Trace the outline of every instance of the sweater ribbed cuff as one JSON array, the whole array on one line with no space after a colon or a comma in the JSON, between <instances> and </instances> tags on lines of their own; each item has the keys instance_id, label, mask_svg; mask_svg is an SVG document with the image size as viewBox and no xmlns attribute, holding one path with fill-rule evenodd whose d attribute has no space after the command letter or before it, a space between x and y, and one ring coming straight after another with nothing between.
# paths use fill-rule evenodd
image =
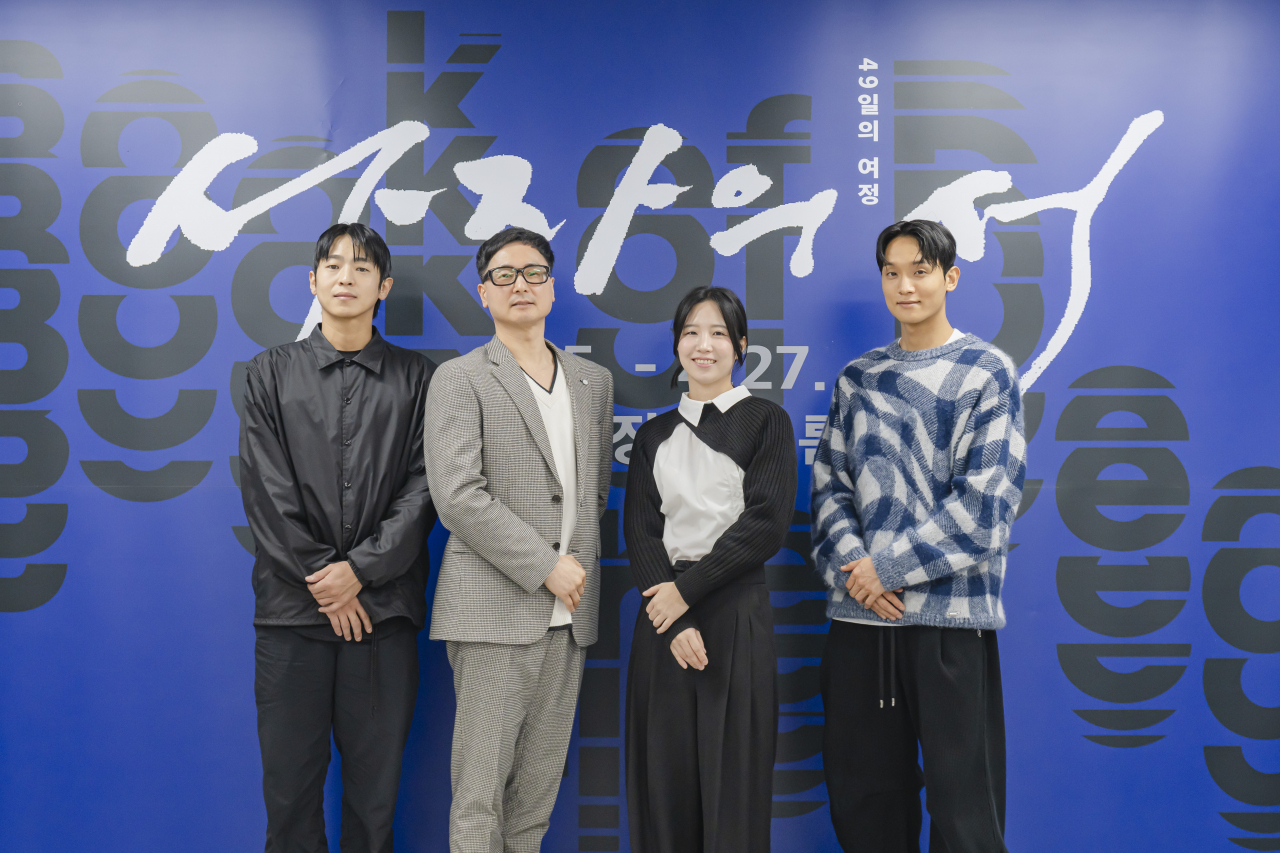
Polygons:
<instances>
[{"instance_id":1,"label":"sweater ribbed cuff","mask_svg":"<svg viewBox=\"0 0 1280 853\"><path fill-rule=\"evenodd\" d=\"M699 573L696 567L680 574L674 581L676 588L687 605L691 608L715 587L707 580L706 573Z\"/></svg>"},{"instance_id":2,"label":"sweater ribbed cuff","mask_svg":"<svg viewBox=\"0 0 1280 853\"><path fill-rule=\"evenodd\" d=\"M691 611L685 611L687 612L672 623L662 636L665 637L668 647L680 633L690 628L698 629L698 625L693 616Z\"/></svg>"},{"instance_id":3,"label":"sweater ribbed cuff","mask_svg":"<svg viewBox=\"0 0 1280 853\"><path fill-rule=\"evenodd\" d=\"M843 553L837 551L832 558L835 570L840 571L842 567L869 556L869 553L861 547L858 547Z\"/></svg>"},{"instance_id":4,"label":"sweater ribbed cuff","mask_svg":"<svg viewBox=\"0 0 1280 853\"><path fill-rule=\"evenodd\" d=\"M887 590L893 591L908 586L905 575L919 567L910 551L896 558L892 556L889 548L871 555L873 566L882 585Z\"/></svg>"}]
</instances>

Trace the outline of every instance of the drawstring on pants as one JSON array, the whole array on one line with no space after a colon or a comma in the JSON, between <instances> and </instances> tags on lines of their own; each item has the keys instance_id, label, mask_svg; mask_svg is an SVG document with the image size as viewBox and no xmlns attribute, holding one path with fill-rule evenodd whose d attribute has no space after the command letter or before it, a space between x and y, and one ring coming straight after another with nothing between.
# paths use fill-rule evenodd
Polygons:
<instances>
[{"instance_id":1,"label":"drawstring on pants","mask_svg":"<svg viewBox=\"0 0 1280 853\"><path fill-rule=\"evenodd\" d=\"M880 692L879 701L880 708L883 709L884 705L884 633L885 629L883 627L878 630L878 653L877 657L878 669L877 685Z\"/></svg>"},{"instance_id":2,"label":"drawstring on pants","mask_svg":"<svg viewBox=\"0 0 1280 853\"><path fill-rule=\"evenodd\" d=\"M889 628L885 628L889 635L889 683L890 701L891 707L896 707L896 633L894 629Z\"/></svg>"},{"instance_id":3,"label":"drawstring on pants","mask_svg":"<svg viewBox=\"0 0 1280 853\"><path fill-rule=\"evenodd\" d=\"M886 681L885 660L885 636L888 635L889 655L887 679L890 707L896 707L896 640L893 628L880 627L878 637L878 683L880 692L879 705L882 710L885 706L885 685Z\"/></svg>"}]
</instances>

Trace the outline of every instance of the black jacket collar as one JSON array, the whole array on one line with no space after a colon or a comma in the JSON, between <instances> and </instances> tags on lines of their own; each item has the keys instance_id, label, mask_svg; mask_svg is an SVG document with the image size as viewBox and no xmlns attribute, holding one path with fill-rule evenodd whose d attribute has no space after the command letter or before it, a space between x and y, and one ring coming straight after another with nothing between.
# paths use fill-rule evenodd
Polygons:
<instances>
[{"instance_id":1,"label":"black jacket collar","mask_svg":"<svg viewBox=\"0 0 1280 853\"><path fill-rule=\"evenodd\" d=\"M308 338L307 342L318 369L324 369L345 359L343 355L339 353L322 333L321 325L317 324ZM386 352L387 345L375 326L372 330L373 336L367 345L351 360L377 374L381 374L383 357Z\"/></svg>"}]
</instances>

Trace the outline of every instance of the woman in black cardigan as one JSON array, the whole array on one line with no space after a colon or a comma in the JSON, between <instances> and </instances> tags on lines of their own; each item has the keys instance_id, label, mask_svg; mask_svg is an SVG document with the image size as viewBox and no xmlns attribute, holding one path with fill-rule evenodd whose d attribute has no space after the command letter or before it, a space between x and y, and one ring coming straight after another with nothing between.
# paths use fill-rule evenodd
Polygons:
<instances>
[{"instance_id":1,"label":"woman in black cardigan","mask_svg":"<svg viewBox=\"0 0 1280 853\"><path fill-rule=\"evenodd\" d=\"M646 422L638 431L631 453L623 525L633 574L647 601L635 626L629 666L626 718L626 766L631 847L634 853L764 853L769 851L773 769L778 715L772 613L763 563L780 548L793 514L797 481L795 442L790 418L782 408L732 384L732 369L745 358L747 319L740 300L725 288L699 287L684 298L676 310L673 348L690 381L678 407Z\"/></svg>"}]
</instances>

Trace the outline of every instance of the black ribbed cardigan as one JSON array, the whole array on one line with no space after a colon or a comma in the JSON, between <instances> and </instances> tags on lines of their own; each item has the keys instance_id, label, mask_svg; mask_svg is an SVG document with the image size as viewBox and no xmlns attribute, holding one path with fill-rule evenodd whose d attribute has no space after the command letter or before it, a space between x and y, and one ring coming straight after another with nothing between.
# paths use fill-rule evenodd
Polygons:
<instances>
[{"instance_id":1,"label":"black ribbed cardigan","mask_svg":"<svg viewBox=\"0 0 1280 853\"><path fill-rule=\"evenodd\" d=\"M631 451L624 509L624 537L634 579L642 592L657 584L672 581L690 608L713 590L756 568L779 550L790 527L795 504L797 483L796 446L790 417L779 405L760 398L747 396L722 413L713 403L705 404L697 427L683 418L677 407L648 421L639 428ZM710 552L676 579L662 538L666 520L661 512L662 500L653 475L653 461L659 447L682 422L707 446L730 457L744 472L744 512L715 542ZM668 642L688 627L697 627L691 609L665 631Z\"/></svg>"}]
</instances>

